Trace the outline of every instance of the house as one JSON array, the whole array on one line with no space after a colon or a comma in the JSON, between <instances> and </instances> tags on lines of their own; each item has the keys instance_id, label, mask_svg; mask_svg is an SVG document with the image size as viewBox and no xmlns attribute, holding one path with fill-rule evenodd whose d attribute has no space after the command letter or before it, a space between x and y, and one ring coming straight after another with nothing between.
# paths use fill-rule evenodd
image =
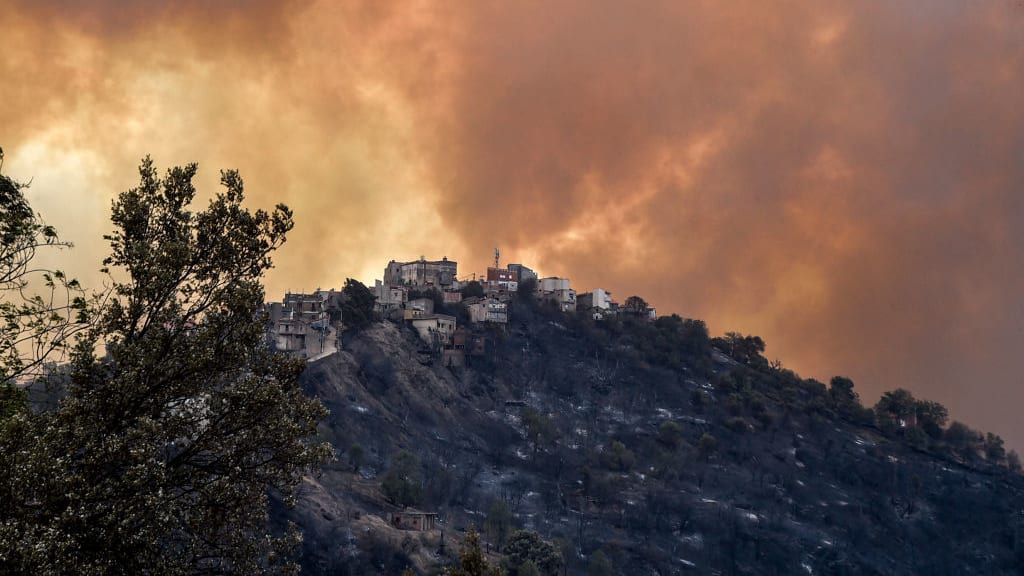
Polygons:
<instances>
[{"instance_id":1,"label":"house","mask_svg":"<svg viewBox=\"0 0 1024 576\"><path fill-rule=\"evenodd\" d=\"M390 513L389 522L393 527L401 530L424 531L435 530L437 522L437 514L410 509Z\"/></svg>"},{"instance_id":2,"label":"house","mask_svg":"<svg viewBox=\"0 0 1024 576\"><path fill-rule=\"evenodd\" d=\"M270 303L264 306L268 316L268 328L270 344L274 350L305 359L316 359L336 352L340 346L339 335L342 325L342 315L341 308L342 292L335 290L318 290L312 293L287 293L281 302Z\"/></svg>"},{"instance_id":3,"label":"house","mask_svg":"<svg viewBox=\"0 0 1024 576\"><path fill-rule=\"evenodd\" d=\"M543 300L552 301L556 303L562 311L576 311L576 293L570 286L570 282L568 278L552 277L548 277L539 280L537 289L538 297Z\"/></svg>"},{"instance_id":4,"label":"house","mask_svg":"<svg viewBox=\"0 0 1024 576\"><path fill-rule=\"evenodd\" d=\"M451 286L456 282L457 270L457 263L445 257L438 261L428 261L421 257L419 260L410 262L398 262L391 260L385 268L383 284L390 285L415 286L420 287L431 286L442 288Z\"/></svg>"},{"instance_id":5,"label":"house","mask_svg":"<svg viewBox=\"0 0 1024 576\"><path fill-rule=\"evenodd\" d=\"M463 298L461 291L457 290L445 290L443 293L443 300L445 304L456 304L461 302Z\"/></svg>"},{"instance_id":6,"label":"house","mask_svg":"<svg viewBox=\"0 0 1024 576\"><path fill-rule=\"evenodd\" d=\"M426 314L409 320L413 327L418 333L421 339L429 345L450 345L452 336L456 329L456 319L451 316L440 314Z\"/></svg>"},{"instance_id":7,"label":"house","mask_svg":"<svg viewBox=\"0 0 1024 576\"><path fill-rule=\"evenodd\" d=\"M378 312L386 312L403 307L408 297L408 290L405 286L399 285L388 285L379 280L375 280L374 293L376 297L375 306Z\"/></svg>"},{"instance_id":8,"label":"house","mask_svg":"<svg viewBox=\"0 0 1024 576\"><path fill-rule=\"evenodd\" d=\"M494 297L474 298L465 299L464 303L469 313L471 322L476 323L486 322L493 323L507 324L508 320L508 306L506 302Z\"/></svg>"},{"instance_id":9,"label":"house","mask_svg":"<svg viewBox=\"0 0 1024 576\"><path fill-rule=\"evenodd\" d=\"M488 290L496 292L500 291L509 292L516 292L518 287L518 282L514 273L508 269L493 267L487 268L487 281L485 285Z\"/></svg>"},{"instance_id":10,"label":"house","mask_svg":"<svg viewBox=\"0 0 1024 576\"><path fill-rule=\"evenodd\" d=\"M408 301L405 305L404 318L407 320L433 314L434 310L434 301L429 298L417 298Z\"/></svg>"},{"instance_id":11,"label":"house","mask_svg":"<svg viewBox=\"0 0 1024 576\"><path fill-rule=\"evenodd\" d=\"M578 295L577 300L577 309L581 309L585 310L594 309L605 311L611 310L612 304L611 293L603 289L597 288L592 291L584 294Z\"/></svg>"},{"instance_id":12,"label":"house","mask_svg":"<svg viewBox=\"0 0 1024 576\"><path fill-rule=\"evenodd\" d=\"M508 269L513 275L514 279L517 283L521 283L529 279L534 279L535 281L538 277L537 273L524 265L516 263L508 264Z\"/></svg>"}]
</instances>

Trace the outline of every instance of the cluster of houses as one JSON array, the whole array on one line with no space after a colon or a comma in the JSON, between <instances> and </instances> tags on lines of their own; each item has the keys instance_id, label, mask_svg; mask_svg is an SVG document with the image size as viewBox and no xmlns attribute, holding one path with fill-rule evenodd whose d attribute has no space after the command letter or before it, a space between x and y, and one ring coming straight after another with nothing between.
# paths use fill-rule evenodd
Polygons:
<instances>
[{"instance_id":1,"label":"cluster of houses","mask_svg":"<svg viewBox=\"0 0 1024 576\"><path fill-rule=\"evenodd\" d=\"M266 304L265 309L269 323L269 338L274 349L308 360L315 360L329 355L340 349L340 334L342 327L342 292L337 290L318 290L311 293L286 293L282 301Z\"/></svg>"},{"instance_id":2,"label":"cluster of houses","mask_svg":"<svg viewBox=\"0 0 1024 576\"><path fill-rule=\"evenodd\" d=\"M538 300L550 302L564 312L587 312L598 320L624 311L607 290L599 289L577 295L568 278L540 276L524 264L513 263L501 268L496 250L494 266L488 268L485 276L459 280L457 262L444 258L432 261L424 258L408 262L390 261L384 269L383 280L376 280L373 289L376 311L384 318L407 323L416 331L430 355L442 357L445 366L460 366L465 364L467 356L482 355L486 345L486 334L482 327L508 325L510 300L522 287L531 286ZM328 355L340 348L342 292L334 290L318 290L310 294L286 294L282 302L267 304L272 344L275 349L311 360ZM448 308L454 305L464 306L470 326L459 326L456 317L438 308ZM651 308L642 312L654 319L655 311Z\"/></svg>"}]
</instances>

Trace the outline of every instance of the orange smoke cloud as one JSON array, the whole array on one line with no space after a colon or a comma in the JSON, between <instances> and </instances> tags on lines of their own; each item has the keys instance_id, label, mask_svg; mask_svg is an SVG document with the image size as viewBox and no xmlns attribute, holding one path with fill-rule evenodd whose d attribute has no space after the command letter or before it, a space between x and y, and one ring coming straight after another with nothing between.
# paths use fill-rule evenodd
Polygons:
<instances>
[{"instance_id":1,"label":"orange smoke cloud","mask_svg":"<svg viewBox=\"0 0 1024 576\"><path fill-rule=\"evenodd\" d=\"M622 297L639 292L664 311L705 318L715 332L738 330L764 335L772 354L807 376L851 375L867 399L897 385L948 404L956 416L1024 444L1024 430L1014 409L1024 398L1021 386L1024 267L1024 113L1013 96L1024 92L1024 10L1015 2L850 3L810 1L771 6L761 2L564 2L535 3L297 2L120 4L13 3L0 45L5 91L0 119L10 174L34 178L39 207L81 243L85 269L99 258L107 201L114 192L132 185L137 158L149 152L163 165L198 160L211 187L221 166L241 169L255 204L290 203L299 224L269 281L271 293L288 288L339 285L346 275L372 280L387 259L447 254L469 271L482 270L493 246L548 273L571 276L578 288L605 287Z\"/></svg>"}]
</instances>

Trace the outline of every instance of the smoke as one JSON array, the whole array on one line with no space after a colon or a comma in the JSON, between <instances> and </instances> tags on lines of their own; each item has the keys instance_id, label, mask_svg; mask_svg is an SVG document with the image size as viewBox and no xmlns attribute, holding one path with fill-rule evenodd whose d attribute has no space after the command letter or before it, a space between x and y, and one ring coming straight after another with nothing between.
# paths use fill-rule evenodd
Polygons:
<instances>
[{"instance_id":1,"label":"smoke","mask_svg":"<svg viewBox=\"0 0 1024 576\"><path fill-rule=\"evenodd\" d=\"M36 178L33 190L49 219L80 238L99 237L109 197L132 184L138 158L149 152L163 165L198 160L211 187L219 167L241 168L255 204L289 203L299 224L269 281L271 291L341 284L345 276L373 279L388 259L448 255L466 272L482 271L494 247L547 273L571 276L577 288L605 287L621 299L636 292L666 311L707 319L713 331L739 330L764 336L771 354L806 376L850 375L868 401L885 389L904 387L949 405L955 416L1024 444L1024 431L1014 407L1021 404L1024 261L1024 114L1013 96L1024 92L1024 9L1009 0L985 3L705 2L564 2L535 3L362 3L313 2L96 4L15 3L0 46L5 90L0 116L9 173ZM98 260L102 245L83 249Z\"/></svg>"}]
</instances>

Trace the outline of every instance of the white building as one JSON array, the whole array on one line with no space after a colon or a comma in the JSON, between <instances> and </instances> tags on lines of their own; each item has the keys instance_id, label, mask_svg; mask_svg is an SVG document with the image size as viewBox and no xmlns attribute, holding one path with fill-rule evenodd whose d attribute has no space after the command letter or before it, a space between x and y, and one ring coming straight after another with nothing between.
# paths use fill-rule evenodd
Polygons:
<instances>
[{"instance_id":1,"label":"white building","mask_svg":"<svg viewBox=\"0 0 1024 576\"><path fill-rule=\"evenodd\" d=\"M493 323L507 324L508 320L508 304L496 298L490 297L481 299L475 298L470 299L466 307L469 313L471 322L476 323L486 322Z\"/></svg>"},{"instance_id":2,"label":"white building","mask_svg":"<svg viewBox=\"0 0 1024 576\"><path fill-rule=\"evenodd\" d=\"M575 311L576 307L576 292L572 289L568 278L552 277L548 277L538 280L538 296L542 299L556 302L562 311Z\"/></svg>"},{"instance_id":3,"label":"white building","mask_svg":"<svg viewBox=\"0 0 1024 576\"><path fill-rule=\"evenodd\" d=\"M452 336L456 329L456 319L451 316L440 314L432 314L418 317L411 319L410 322L413 327L418 333L421 339L428 344L433 345L446 345L451 343Z\"/></svg>"}]
</instances>

